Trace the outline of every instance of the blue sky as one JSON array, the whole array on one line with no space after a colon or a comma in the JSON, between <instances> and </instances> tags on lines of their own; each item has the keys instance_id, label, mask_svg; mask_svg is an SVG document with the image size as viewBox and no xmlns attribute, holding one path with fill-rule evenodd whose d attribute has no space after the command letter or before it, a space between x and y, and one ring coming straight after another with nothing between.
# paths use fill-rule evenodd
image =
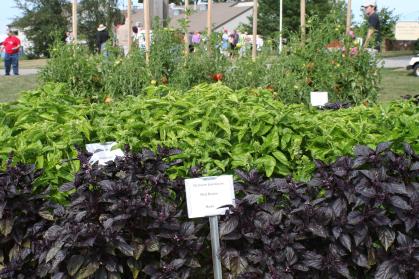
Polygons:
<instances>
[{"instance_id":1,"label":"blue sky","mask_svg":"<svg viewBox=\"0 0 419 279\"><path fill-rule=\"evenodd\" d=\"M376 0L379 8L386 7L390 8L395 10L395 13L400 15L400 20L419 20L419 0ZM0 34L4 34L6 32L7 26L12 20L15 17L19 16L20 12L18 9L14 8L15 4L14 0L2 0L0 11ZM352 11L355 16L354 20L357 22L361 21L362 19L360 8L364 1L365 0L352 0ZM297 4L299 1L295 0Z\"/></svg>"}]
</instances>

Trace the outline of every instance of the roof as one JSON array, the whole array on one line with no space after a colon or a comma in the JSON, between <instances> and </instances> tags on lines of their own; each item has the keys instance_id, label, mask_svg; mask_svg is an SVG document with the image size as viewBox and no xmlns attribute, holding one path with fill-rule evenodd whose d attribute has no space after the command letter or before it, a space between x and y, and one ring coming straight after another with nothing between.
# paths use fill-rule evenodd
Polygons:
<instances>
[{"instance_id":1,"label":"roof","mask_svg":"<svg viewBox=\"0 0 419 279\"><path fill-rule=\"evenodd\" d=\"M235 18L253 9L253 5L249 5L249 1L244 3L240 2L238 3L213 3L212 10L212 16L213 30L217 29L221 27ZM201 31L205 31L207 28L207 11L201 11L193 11L192 15L189 18L189 25L188 32ZM179 24L179 20L184 19L184 14L182 14L172 18L169 24L170 27L175 28L181 28L181 25Z\"/></svg>"},{"instance_id":2,"label":"roof","mask_svg":"<svg viewBox=\"0 0 419 279\"><path fill-rule=\"evenodd\" d=\"M253 9L253 2L231 2L229 3L213 3L212 10L212 14L213 30L217 29L221 27L232 20L249 11ZM203 11L197 9L196 11L192 10L191 16L189 18L189 25L188 32L200 31L201 32L207 30L207 10ZM132 12L132 23L137 25L137 22L140 26L144 26L144 13L143 9L139 9ZM181 28L179 21L180 20L184 19L185 15L182 12L180 15L174 16L170 19L169 27L177 29ZM181 7L177 6L176 9L183 9L182 5ZM193 5L190 6L193 10Z\"/></svg>"}]
</instances>

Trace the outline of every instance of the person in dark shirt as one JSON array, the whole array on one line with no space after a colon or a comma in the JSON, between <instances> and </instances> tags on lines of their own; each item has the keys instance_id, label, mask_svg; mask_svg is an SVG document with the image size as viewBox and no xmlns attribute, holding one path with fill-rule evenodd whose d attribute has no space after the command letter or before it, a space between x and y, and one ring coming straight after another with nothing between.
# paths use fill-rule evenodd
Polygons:
<instances>
[{"instance_id":1,"label":"person in dark shirt","mask_svg":"<svg viewBox=\"0 0 419 279\"><path fill-rule=\"evenodd\" d=\"M96 36L96 46L98 53L104 52L105 44L109 38L109 34L107 30L105 29L108 28L104 25L102 24L101 23L97 29Z\"/></svg>"},{"instance_id":2,"label":"person in dark shirt","mask_svg":"<svg viewBox=\"0 0 419 279\"><path fill-rule=\"evenodd\" d=\"M374 0L370 1L366 1L364 5L362 7L364 8L365 12L368 17L368 31L364 44L364 48L368 48L370 43L373 42L373 48L379 52L380 52L381 48L381 35L380 33L381 31L379 18L377 12L377 6ZM375 40L374 38L375 35Z\"/></svg>"}]
</instances>

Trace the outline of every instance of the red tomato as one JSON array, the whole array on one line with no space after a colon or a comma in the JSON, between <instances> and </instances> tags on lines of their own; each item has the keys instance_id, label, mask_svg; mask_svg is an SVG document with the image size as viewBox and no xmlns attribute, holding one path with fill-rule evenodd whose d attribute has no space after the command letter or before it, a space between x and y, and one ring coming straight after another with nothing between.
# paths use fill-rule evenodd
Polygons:
<instances>
[{"instance_id":1,"label":"red tomato","mask_svg":"<svg viewBox=\"0 0 419 279\"><path fill-rule=\"evenodd\" d=\"M221 73L217 73L213 75L213 80L216 81L221 81L223 78L223 74Z\"/></svg>"}]
</instances>

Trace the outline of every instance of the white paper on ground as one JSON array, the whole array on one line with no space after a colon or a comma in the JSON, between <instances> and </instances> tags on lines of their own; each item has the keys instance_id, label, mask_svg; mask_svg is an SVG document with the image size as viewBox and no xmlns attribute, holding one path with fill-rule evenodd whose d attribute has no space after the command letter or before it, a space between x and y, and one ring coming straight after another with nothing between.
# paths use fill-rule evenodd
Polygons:
<instances>
[{"instance_id":1,"label":"white paper on ground","mask_svg":"<svg viewBox=\"0 0 419 279\"><path fill-rule=\"evenodd\" d=\"M124 155L123 151L120 149L111 150L113 149L111 148L118 144L115 142L108 142L104 143L97 143L87 144L86 146L86 150L91 153L93 153L93 154L89 161L90 164L94 164L94 163L98 162L99 165L104 165L108 162L110 161L114 161L117 157L123 157Z\"/></svg>"},{"instance_id":2,"label":"white paper on ground","mask_svg":"<svg viewBox=\"0 0 419 279\"><path fill-rule=\"evenodd\" d=\"M314 106L324 106L327 102L328 104L328 92L312 92L310 93L310 97L311 105Z\"/></svg>"}]
</instances>

